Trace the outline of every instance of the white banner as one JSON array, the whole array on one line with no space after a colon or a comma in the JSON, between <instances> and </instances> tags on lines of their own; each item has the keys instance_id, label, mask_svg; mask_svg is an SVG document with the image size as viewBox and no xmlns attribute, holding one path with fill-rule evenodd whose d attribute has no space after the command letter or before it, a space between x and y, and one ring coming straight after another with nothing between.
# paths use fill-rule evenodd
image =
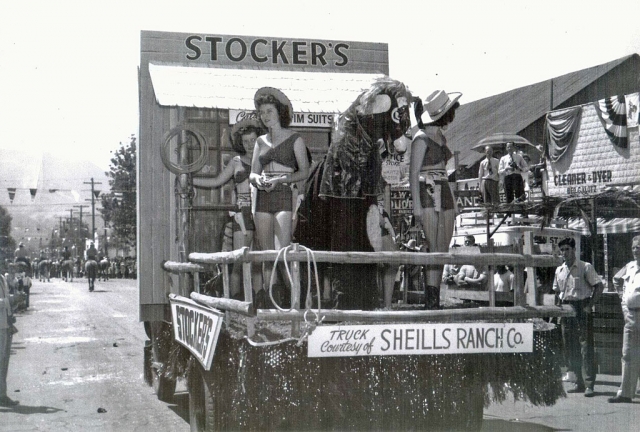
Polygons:
<instances>
[{"instance_id":1,"label":"white banner","mask_svg":"<svg viewBox=\"0 0 640 432\"><path fill-rule=\"evenodd\" d=\"M172 316L172 320L175 340L188 349L198 360L206 370L210 369L221 326L225 315L222 312L204 307L187 298L177 296L172 294L170 297Z\"/></svg>"},{"instance_id":2,"label":"white banner","mask_svg":"<svg viewBox=\"0 0 640 432\"><path fill-rule=\"evenodd\" d=\"M336 115L332 113L310 113L294 112L292 116L292 121L290 126L295 127L309 127L332 128ZM249 111L230 109L229 112L229 124L233 125L238 122L247 119L256 118L256 115L254 111Z\"/></svg>"},{"instance_id":3,"label":"white banner","mask_svg":"<svg viewBox=\"0 0 640 432\"><path fill-rule=\"evenodd\" d=\"M469 354L474 353L513 353L533 351L533 323L462 323L440 324L419 323L413 324L323 326L317 327L308 337L308 357L334 357L387 355Z\"/></svg>"}]
</instances>

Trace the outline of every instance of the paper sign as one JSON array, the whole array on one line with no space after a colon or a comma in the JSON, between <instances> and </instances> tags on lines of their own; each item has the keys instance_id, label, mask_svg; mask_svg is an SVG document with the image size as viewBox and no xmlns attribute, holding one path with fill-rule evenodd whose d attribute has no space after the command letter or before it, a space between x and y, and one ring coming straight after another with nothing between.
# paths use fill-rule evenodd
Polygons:
<instances>
[{"instance_id":1,"label":"paper sign","mask_svg":"<svg viewBox=\"0 0 640 432\"><path fill-rule=\"evenodd\" d=\"M440 324L419 323L414 324L365 325L319 326L308 337L308 357L343 357L350 356L456 354L485 353L516 353L533 351L533 323L462 323Z\"/></svg>"}]
</instances>

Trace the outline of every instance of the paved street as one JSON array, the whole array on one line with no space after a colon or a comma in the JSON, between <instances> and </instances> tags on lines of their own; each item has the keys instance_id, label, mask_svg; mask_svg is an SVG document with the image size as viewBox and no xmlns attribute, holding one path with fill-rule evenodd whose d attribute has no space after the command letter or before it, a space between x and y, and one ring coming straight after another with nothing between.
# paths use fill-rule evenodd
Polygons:
<instances>
[{"instance_id":1,"label":"paved street","mask_svg":"<svg viewBox=\"0 0 640 432\"><path fill-rule=\"evenodd\" d=\"M29 310L19 314L17 325L19 331L14 337L8 377L8 395L21 403L14 409L0 408L0 431L68 431L72 430L119 431L188 431L188 398L183 385L179 382L176 405L167 404L158 400L142 379L143 348L146 337L142 324L138 322L138 300L135 280L112 280L105 282L96 282L96 291L89 294L86 280L82 279L68 283L55 278L49 283L34 282ZM107 412L98 413L101 408Z\"/></svg>"},{"instance_id":2,"label":"paved street","mask_svg":"<svg viewBox=\"0 0 640 432\"><path fill-rule=\"evenodd\" d=\"M142 377L143 347L146 336L137 318L138 303L135 280L114 280L97 283L95 292L89 294L85 279L67 283L54 278L51 283L36 282L32 290L31 307L17 317L19 332L14 338L8 383L9 396L21 402L16 409L0 408L0 431L63 431L76 430L115 431L188 431L188 397L183 383L179 383L174 405L159 402ZM579 395L569 395L552 407L534 407L527 403L508 401L503 404L494 404L485 410L483 431L611 431L636 431L640 422L640 398L633 404L610 405L605 400L614 394L620 382L620 376L599 375L594 398L589 399ZM107 412L98 413L100 407Z\"/></svg>"}]
</instances>

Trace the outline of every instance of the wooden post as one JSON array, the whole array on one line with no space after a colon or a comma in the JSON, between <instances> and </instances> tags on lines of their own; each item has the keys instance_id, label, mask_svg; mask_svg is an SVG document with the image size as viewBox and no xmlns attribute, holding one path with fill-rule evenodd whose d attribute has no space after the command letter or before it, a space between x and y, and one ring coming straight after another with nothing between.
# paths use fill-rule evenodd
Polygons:
<instances>
[{"instance_id":1,"label":"wooden post","mask_svg":"<svg viewBox=\"0 0 640 432\"><path fill-rule=\"evenodd\" d=\"M300 310L300 264L297 260L292 262L291 269L292 275L291 298L291 306L292 310ZM300 336L300 322L292 322L292 336L296 337ZM299 247L298 243L292 243L292 252L299 252Z\"/></svg>"},{"instance_id":2,"label":"wooden post","mask_svg":"<svg viewBox=\"0 0 640 432\"><path fill-rule=\"evenodd\" d=\"M230 281L228 264L222 264L223 287L223 294L225 299L230 299ZM230 324L230 314L227 310L225 313L225 321Z\"/></svg>"},{"instance_id":3,"label":"wooden post","mask_svg":"<svg viewBox=\"0 0 640 432\"><path fill-rule=\"evenodd\" d=\"M493 265L489 265L487 268L487 278L488 276L487 286L489 297L489 307L495 307L495 303L496 297L494 283L494 276L495 270ZM487 245L489 254L492 254L494 251L494 242L492 238L488 238Z\"/></svg>"},{"instance_id":4,"label":"wooden post","mask_svg":"<svg viewBox=\"0 0 640 432\"><path fill-rule=\"evenodd\" d=\"M515 265L513 273L514 273L514 306L522 306L526 305L526 299L524 281L523 274L523 270L524 270L522 265ZM521 254L523 248L521 239L514 246L516 249L515 253Z\"/></svg>"},{"instance_id":5,"label":"wooden post","mask_svg":"<svg viewBox=\"0 0 640 432\"><path fill-rule=\"evenodd\" d=\"M536 272L536 267L527 267L526 270L527 274L526 287L526 291L527 305L532 306L537 305L537 295ZM524 234L523 254L534 255L533 231L526 231Z\"/></svg>"}]
</instances>

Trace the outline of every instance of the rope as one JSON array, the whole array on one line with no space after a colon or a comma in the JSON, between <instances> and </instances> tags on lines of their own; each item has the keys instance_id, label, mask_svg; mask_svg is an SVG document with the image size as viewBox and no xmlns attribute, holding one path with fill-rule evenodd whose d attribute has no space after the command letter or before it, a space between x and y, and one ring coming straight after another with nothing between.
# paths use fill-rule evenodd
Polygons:
<instances>
[{"instance_id":1,"label":"rope","mask_svg":"<svg viewBox=\"0 0 640 432\"><path fill-rule=\"evenodd\" d=\"M299 339L290 338L266 344L276 344L286 342L293 340L297 340L297 344L299 347L312 331L323 321L325 317L321 315L321 293L316 260L312 250L302 245L297 246L306 252L307 260L307 293L305 302L304 327L302 334ZM288 312L292 310L293 306L288 309L284 309L277 304L273 296L273 287L275 280L277 268L277 263L282 255L285 267L287 276L292 287L293 285L293 278L290 271L287 258L287 254L292 248L291 244L279 250L274 262L268 289L270 298L277 310L284 312ZM312 264L315 277L317 296L317 312L313 311L312 296L312 288L313 284L311 275L312 273ZM309 312L313 312L315 316L314 321L309 321L308 316ZM251 344L252 342L247 338Z\"/></svg>"}]
</instances>

